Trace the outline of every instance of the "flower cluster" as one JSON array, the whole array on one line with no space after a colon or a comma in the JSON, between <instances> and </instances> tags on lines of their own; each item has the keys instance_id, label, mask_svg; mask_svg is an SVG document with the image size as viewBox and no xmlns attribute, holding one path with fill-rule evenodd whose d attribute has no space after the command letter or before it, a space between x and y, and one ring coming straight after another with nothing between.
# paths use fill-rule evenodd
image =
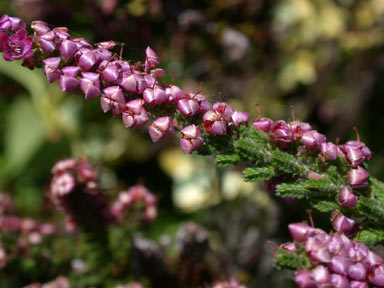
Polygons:
<instances>
[{"instance_id":1,"label":"flower cluster","mask_svg":"<svg viewBox=\"0 0 384 288\"><path fill-rule=\"evenodd\" d=\"M286 149L298 146L298 154L302 153L304 148L307 152L318 156L323 162L334 161L340 156L350 168L348 175L348 182L349 186L342 188L339 193L338 202L343 207L355 207L358 199L358 189L367 187L369 174L365 169L360 166L364 161L371 159L371 151L360 139L359 135L356 129L357 141L349 141L343 145L339 145L331 142L326 142L326 136L313 129L310 124L298 121L294 119L294 115L292 115L293 121L287 123L283 120L274 121L268 118L262 117L260 110L259 111L260 116L254 120L253 125L260 131L267 133L269 137L276 145L280 149ZM347 218L339 213L334 215L333 220L335 230L351 235L357 231L357 225L354 220ZM284 182L285 175L281 175L273 179L265 181L265 185L268 191L273 192L278 184ZM323 177L320 175L315 175L311 177Z\"/></svg>"},{"instance_id":2,"label":"flower cluster","mask_svg":"<svg viewBox=\"0 0 384 288\"><path fill-rule=\"evenodd\" d=\"M80 88L87 99L100 97L100 105L104 112L111 111L113 116L121 115L124 125L131 128L136 129L144 125L153 117L153 120L148 129L152 141L156 142L174 133L175 129L181 132L180 146L185 153L191 153L203 145L202 129L213 135L224 135L231 134L233 128L246 123L249 118L249 113L233 110L227 103L221 102L211 105L201 93L193 93L183 92L178 86L161 84L158 79L165 76L165 71L160 68L156 68L159 63L158 55L149 47L145 51L145 62L133 64L116 56L111 50L117 45L112 41L98 43L95 47L82 38L72 38L65 27L50 29L47 24L42 21L34 21L31 26L34 31L33 37L26 37L25 29L18 32L7 41L1 39L1 43L10 43L7 48L3 48L4 56L10 60L31 58L33 52L31 48L33 42L36 58L25 61L24 65L32 68L43 63L45 73L49 82L59 81L62 91L69 91ZM13 26L3 24L4 31L13 31ZM25 24L21 19L4 15L2 19L16 19ZM182 124L174 119L179 115L183 118ZM15 50L19 51L16 58Z\"/></svg>"},{"instance_id":3,"label":"flower cluster","mask_svg":"<svg viewBox=\"0 0 384 288\"><path fill-rule=\"evenodd\" d=\"M111 214L105 198L99 188L97 183L98 169L92 166L84 159L78 160L71 158L58 161L52 169L53 176L48 193L48 198L63 211L67 216L66 223L66 227L69 231L74 230L80 222L88 219L80 219L84 218L78 210L85 209L89 211L96 210L93 212L100 214L103 222L108 223L112 222L113 218Z\"/></svg>"},{"instance_id":4,"label":"flower cluster","mask_svg":"<svg viewBox=\"0 0 384 288\"><path fill-rule=\"evenodd\" d=\"M151 222L155 219L157 215L157 211L156 198L148 189L141 185L137 185L130 188L126 191L120 192L117 199L112 205L111 210L113 215L120 221L123 219L125 212L129 209L131 209L134 204L138 202L142 203L144 206L144 213L143 217L146 222Z\"/></svg>"},{"instance_id":5,"label":"flower cluster","mask_svg":"<svg viewBox=\"0 0 384 288\"><path fill-rule=\"evenodd\" d=\"M0 193L0 235L7 237L6 235L14 235L17 240L16 245L17 246L16 251L26 251L32 245L36 245L42 243L44 236L57 234L57 228L53 224L47 223L40 223L37 221L30 218L22 218L15 215L13 211L11 198L6 193ZM7 249L2 245L0 240L0 268L6 265L7 259Z\"/></svg>"},{"instance_id":6,"label":"flower cluster","mask_svg":"<svg viewBox=\"0 0 384 288\"><path fill-rule=\"evenodd\" d=\"M295 273L295 283L301 288L331 287L346 288L350 287L355 288L367 288L373 285L380 287L384 287L384 260L379 256L370 250L362 243L355 240L351 241L344 233L339 232L329 234L320 229L309 226L306 222L292 223L288 226L291 235L295 242L289 242L281 245L280 248L291 252L298 253L304 250L309 259L311 268L302 268Z\"/></svg>"},{"instance_id":7,"label":"flower cluster","mask_svg":"<svg viewBox=\"0 0 384 288\"><path fill-rule=\"evenodd\" d=\"M69 158L57 162L52 169L53 178L52 178L48 196L67 216L66 222L66 226L69 231L73 230L79 225L81 221L94 221L93 217L100 217L104 224L111 224L122 221L127 210L132 208L136 202L143 203L145 208L143 217L146 222L150 223L157 217L157 202L155 196L147 189L141 185L134 186L125 191L121 192L116 200L110 206L99 187L97 181L98 175L98 169L90 164L84 159L78 159ZM93 210L94 215L85 215L83 214Z\"/></svg>"}]
</instances>

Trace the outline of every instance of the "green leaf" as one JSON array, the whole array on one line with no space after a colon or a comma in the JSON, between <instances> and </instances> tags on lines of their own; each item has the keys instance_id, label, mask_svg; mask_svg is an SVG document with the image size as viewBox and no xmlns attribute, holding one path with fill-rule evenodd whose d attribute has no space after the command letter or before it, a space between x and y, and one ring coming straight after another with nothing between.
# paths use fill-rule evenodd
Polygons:
<instances>
[{"instance_id":1,"label":"green leaf","mask_svg":"<svg viewBox=\"0 0 384 288\"><path fill-rule=\"evenodd\" d=\"M373 177L369 177L369 181L370 187L375 196L380 202L384 203L384 183Z\"/></svg>"},{"instance_id":2,"label":"green leaf","mask_svg":"<svg viewBox=\"0 0 384 288\"><path fill-rule=\"evenodd\" d=\"M240 158L238 155L234 154L223 154L221 155L217 155L216 158L216 162L219 167L227 167L236 165L240 162Z\"/></svg>"},{"instance_id":3,"label":"green leaf","mask_svg":"<svg viewBox=\"0 0 384 288\"><path fill-rule=\"evenodd\" d=\"M234 145L236 153L242 158L250 161L254 161L257 163L268 163L270 158L269 157L269 152L265 149L259 145L255 141L250 138L242 138L237 141L236 141Z\"/></svg>"},{"instance_id":4,"label":"green leaf","mask_svg":"<svg viewBox=\"0 0 384 288\"><path fill-rule=\"evenodd\" d=\"M311 202L312 207L316 209L321 212L331 212L339 209L339 205L335 202L326 200L321 200L317 202Z\"/></svg>"},{"instance_id":5,"label":"green leaf","mask_svg":"<svg viewBox=\"0 0 384 288\"><path fill-rule=\"evenodd\" d=\"M253 182L267 180L272 178L275 174L274 168L272 166L268 167L251 167L244 170L243 173L246 182Z\"/></svg>"},{"instance_id":6,"label":"green leaf","mask_svg":"<svg viewBox=\"0 0 384 288\"><path fill-rule=\"evenodd\" d=\"M292 252L284 249L278 249L275 253L275 267L280 270L281 269L289 269L296 270L299 268L305 268L309 266L310 266L310 262L307 256L303 253L297 254L296 252Z\"/></svg>"},{"instance_id":7,"label":"green leaf","mask_svg":"<svg viewBox=\"0 0 384 288\"><path fill-rule=\"evenodd\" d=\"M45 139L45 130L41 121L29 100L25 98L18 98L9 109L6 122L5 141L5 166L2 166L1 177L11 177L20 173L43 143Z\"/></svg>"},{"instance_id":8,"label":"green leaf","mask_svg":"<svg viewBox=\"0 0 384 288\"><path fill-rule=\"evenodd\" d=\"M360 235L355 236L358 237L359 241L362 242L371 247L375 246L379 244L383 244L384 242L384 231L383 229L369 228L360 232Z\"/></svg>"},{"instance_id":9,"label":"green leaf","mask_svg":"<svg viewBox=\"0 0 384 288\"><path fill-rule=\"evenodd\" d=\"M327 177L322 177L324 178L314 179L310 179L306 181L305 185L307 189L311 191L316 193L315 196L331 196L339 192L339 188Z\"/></svg>"},{"instance_id":10,"label":"green leaf","mask_svg":"<svg viewBox=\"0 0 384 288\"><path fill-rule=\"evenodd\" d=\"M360 197L359 199L356 207L365 217L373 222L380 223L382 226L384 223L384 208L381 202L373 199L369 199L364 197Z\"/></svg>"},{"instance_id":11,"label":"green leaf","mask_svg":"<svg viewBox=\"0 0 384 288\"><path fill-rule=\"evenodd\" d=\"M291 198L289 197L301 199L306 197L308 192L308 190L305 186L305 182L297 182L295 183L284 183L277 185L276 190L276 195L283 198Z\"/></svg>"},{"instance_id":12,"label":"green leaf","mask_svg":"<svg viewBox=\"0 0 384 288\"><path fill-rule=\"evenodd\" d=\"M272 164L275 166L277 170L282 172L287 173L294 175L300 175L302 171L302 166L295 156L292 155L281 151L276 150L272 152Z\"/></svg>"}]
</instances>

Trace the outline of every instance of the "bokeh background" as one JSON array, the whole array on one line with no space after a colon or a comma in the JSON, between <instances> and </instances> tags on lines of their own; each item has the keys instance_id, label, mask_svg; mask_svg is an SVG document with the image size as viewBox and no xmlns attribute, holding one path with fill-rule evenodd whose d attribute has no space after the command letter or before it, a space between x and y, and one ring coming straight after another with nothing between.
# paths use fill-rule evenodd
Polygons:
<instances>
[{"instance_id":1,"label":"bokeh background","mask_svg":"<svg viewBox=\"0 0 384 288\"><path fill-rule=\"evenodd\" d=\"M374 152L370 164L371 174L384 180L384 0L215 0L211 1L141 0L124 1L120 0L1 0L0 11L29 21L40 19L55 27L67 26L75 37L83 37L94 43L109 40L125 43L123 57L134 61L143 60L145 47L150 46L160 55L161 66L167 73L166 81L171 83L174 72L176 84L189 91L198 91L202 82L203 92L211 101L217 101L220 95L233 106L257 116L255 105L260 104L263 114L274 119L290 119L290 105L294 106L296 118L309 122L332 141L355 138L352 127L357 126L362 138ZM17 62L8 63L0 59L0 190L11 195L19 215L41 219L60 218L44 197L53 164L64 157L85 157L100 166L102 187L111 198L124 188L139 182L145 184L159 199L159 219L142 233L167 252L165 257L172 258L178 232L186 221L196 221L209 233L209 249L205 252L210 269L220 278L235 276L250 287L291 287L290 272L276 270L271 266L273 247L264 243L269 239L279 244L288 240L287 223L306 219L306 203L289 204L268 194L262 185L244 183L238 170L216 168L213 158L183 155L175 137L153 145L145 130L132 131L125 128L120 119L104 115L97 100L85 101L80 93L62 93L57 84L48 84L41 70L28 71ZM14 280L19 286L34 281L48 281L52 275L36 274L34 279L28 278L36 263L14 268ZM322 228L329 229L328 216L314 213L315 222Z\"/></svg>"}]
</instances>

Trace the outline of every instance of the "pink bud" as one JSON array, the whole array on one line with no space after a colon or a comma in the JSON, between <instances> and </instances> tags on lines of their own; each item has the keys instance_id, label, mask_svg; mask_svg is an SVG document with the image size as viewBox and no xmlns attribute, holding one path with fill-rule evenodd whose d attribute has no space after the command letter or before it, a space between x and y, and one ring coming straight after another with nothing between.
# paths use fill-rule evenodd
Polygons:
<instances>
[{"instance_id":1,"label":"pink bud","mask_svg":"<svg viewBox=\"0 0 384 288\"><path fill-rule=\"evenodd\" d=\"M340 256L334 256L329 264L329 268L333 271L341 275L347 276L348 275L349 267L351 266L352 262L348 257Z\"/></svg>"},{"instance_id":2,"label":"pink bud","mask_svg":"<svg viewBox=\"0 0 384 288\"><path fill-rule=\"evenodd\" d=\"M103 109L104 113L110 110L112 111L113 116L115 116L121 114L124 109L125 99L124 93L123 93L122 89L118 86L109 86L103 90L104 94L104 97L101 97L100 101L102 109Z\"/></svg>"},{"instance_id":3,"label":"pink bud","mask_svg":"<svg viewBox=\"0 0 384 288\"><path fill-rule=\"evenodd\" d=\"M156 85L155 86L154 88L148 88L144 90L143 94L143 98L145 101L147 103L152 106L159 105L165 102L167 98L167 96L165 92L160 86Z\"/></svg>"},{"instance_id":4,"label":"pink bud","mask_svg":"<svg viewBox=\"0 0 384 288\"><path fill-rule=\"evenodd\" d=\"M253 124L259 131L263 131L267 133L271 130L272 126L274 123L271 119L267 118L258 118L254 120Z\"/></svg>"},{"instance_id":5,"label":"pink bud","mask_svg":"<svg viewBox=\"0 0 384 288\"><path fill-rule=\"evenodd\" d=\"M332 259L332 257L327 247L322 247L324 248L321 248L316 251L311 251L309 254L310 259L316 263L330 263Z\"/></svg>"},{"instance_id":6,"label":"pink bud","mask_svg":"<svg viewBox=\"0 0 384 288\"><path fill-rule=\"evenodd\" d=\"M345 277L341 275L337 274L332 274L331 277L331 283L332 283L334 288L350 288L348 279Z\"/></svg>"},{"instance_id":7,"label":"pink bud","mask_svg":"<svg viewBox=\"0 0 384 288\"><path fill-rule=\"evenodd\" d=\"M145 71L149 71L150 70L159 64L158 57L156 53L148 46L146 49L146 56L145 67Z\"/></svg>"},{"instance_id":8,"label":"pink bud","mask_svg":"<svg viewBox=\"0 0 384 288\"><path fill-rule=\"evenodd\" d=\"M136 93L138 86L139 85L135 75L133 74L129 74L126 72L127 73L123 73L122 79L120 85L125 91L133 93Z\"/></svg>"},{"instance_id":9,"label":"pink bud","mask_svg":"<svg viewBox=\"0 0 384 288\"><path fill-rule=\"evenodd\" d=\"M79 86L80 82L77 78L78 74L79 74L80 68L76 66L67 66L62 69L63 76L62 74L60 77L60 86L62 90L64 92L73 90Z\"/></svg>"},{"instance_id":10,"label":"pink bud","mask_svg":"<svg viewBox=\"0 0 384 288\"><path fill-rule=\"evenodd\" d=\"M105 42L101 42L97 43L97 47L100 48L106 49L109 50L113 49L116 45L117 44L113 41L103 41Z\"/></svg>"},{"instance_id":11,"label":"pink bud","mask_svg":"<svg viewBox=\"0 0 384 288\"><path fill-rule=\"evenodd\" d=\"M77 51L77 44L71 40L65 40L61 43L60 48L60 55L65 61L69 61L74 55Z\"/></svg>"},{"instance_id":12,"label":"pink bud","mask_svg":"<svg viewBox=\"0 0 384 288\"><path fill-rule=\"evenodd\" d=\"M369 250L365 244L364 243L356 242L352 248L350 249L349 250L349 256L353 261L358 262L362 261L368 256ZM357 278L356 280L358 280Z\"/></svg>"},{"instance_id":13,"label":"pink bud","mask_svg":"<svg viewBox=\"0 0 384 288\"><path fill-rule=\"evenodd\" d=\"M82 91L83 91L85 95L85 99L90 99L95 98L101 95L100 86L100 76L98 73L88 72L82 72L82 77L80 81L80 87Z\"/></svg>"},{"instance_id":14,"label":"pink bud","mask_svg":"<svg viewBox=\"0 0 384 288\"><path fill-rule=\"evenodd\" d=\"M314 130L310 130L312 131L305 132L302 137L302 142L306 149L312 152L313 151L317 150L321 147L319 146L326 141L326 137L322 134L321 134Z\"/></svg>"},{"instance_id":15,"label":"pink bud","mask_svg":"<svg viewBox=\"0 0 384 288\"><path fill-rule=\"evenodd\" d=\"M191 99L187 99L183 98L185 99L180 99L177 103L177 108L182 114L183 115L187 117L192 116L199 112L200 108L198 103L197 100Z\"/></svg>"},{"instance_id":16,"label":"pink bud","mask_svg":"<svg viewBox=\"0 0 384 288\"><path fill-rule=\"evenodd\" d=\"M359 166L357 168L353 169L350 170L348 174L348 180L350 185L354 188L363 188L368 186L368 179L369 173L363 168Z\"/></svg>"},{"instance_id":17,"label":"pink bud","mask_svg":"<svg viewBox=\"0 0 384 288\"><path fill-rule=\"evenodd\" d=\"M295 282L298 286L300 288L317 288L317 284L312 280L312 272L307 270L300 270L295 273Z\"/></svg>"},{"instance_id":18,"label":"pink bud","mask_svg":"<svg viewBox=\"0 0 384 288\"><path fill-rule=\"evenodd\" d=\"M44 60L43 59L44 65L44 70L47 78L50 83L51 83L60 78L61 72L59 69L60 64L61 60L60 57L52 57Z\"/></svg>"},{"instance_id":19,"label":"pink bud","mask_svg":"<svg viewBox=\"0 0 384 288\"><path fill-rule=\"evenodd\" d=\"M183 128L180 132L182 133L182 137L180 140L180 146L184 153L189 154L190 154L197 149L203 144L203 140L201 131L199 127L192 124L188 126Z\"/></svg>"},{"instance_id":20,"label":"pink bud","mask_svg":"<svg viewBox=\"0 0 384 288\"><path fill-rule=\"evenodd\" d=\"M78 50L80 51L75 54L79 53L80 56L76 57L78 60L77 59L77 64L83 71L87 71L91 69L96 63L97 62L97 58L95 52L92 50L86 49L82 49L84 50Z\"/></svg>"},{"instance_id":21,"label":"pink bud","mask_svg":"<svg viewBox=\"0 0 384 288\"><path fill-rule=\"evenodd\" d=\"M384 286L384 265L381 265L377 267L371 272L370 272L368 276L368 280L371 284L379 286Z\"/></svg>"},{"instance_id":22,"label":"pink bud","mask_svg":"<svg viewBox=\"0 0 384 288\"><path fill-rule=\"evenodd\" d=\"M293 137L290 129L286 122L283 120L279 120L274 123L271 128L269 136L273 141L275 141L277 146L282 149L287 148L288 148L290 144L293 140Z\"/></svg>"},{"instance_id":23,"label":"pink bud","mask_svg":"<svg viewBox=\"0 0 384 288\"><path fill-rule=\"evenodd\" d=\"M169 104L173 104L183 98L184 94L182 90L178 87L174 85L170 85L170 86L165 89L165 90L167 97L166 103Z\"/></svg>"},{"instance_id":24,"label":"pink bud","mask_svg":"<svg viewBox=\"0 0 384 288\"><path fill-rule=\"evenodd\" d=\"M164 138L174 133L174 129L172 117L164 116L159 118L158 118L150 125L149 129L149 133L151 138L153 142L158 142L159 140Z\"/></svg>"},{"instance_id":25,"label":"pink bud","mask_svg":"<svg viewBox=\"0 0 384 288\"><path fill-rule=\"evenodd\" d=\"M99 68L103 70L102 75L103 80L107 81L112 83L118 79L119 75L119 68L117 64L113 62L112 62L108 64L103 62L107 62L108 61L104 61L100 64Z\"/></svg>"},{"instance_id":26,"label":"pink bud","mask_svg":"<svg viewBox=\"0 0 384 288\"><path fill-rule=\"evenodd\" d=\"M292 252L296 252L297 250L295 243L291 242L287 242L282 244L278 247L281 249L282 249Z\"/></svg>"},{"instance_id":27,"label":"pink bud","mask_svg":"<svg viewBox=\"0 0 384 288\"><path fill-rule=\"evenodd\" d=\"M12 24L9 16L5 14L0 18L0 31L4 31L5 32L11 29L12 28Z\"/></svg>"},{"instance_id":28,"label":"pink bud","mask_svg":"<svg viewBox=\"0 0 384 288\"><path fill-rule=\"evenodd\" d=\"M295 141L297 141L301 139L303 134L308 131L312 130L312 126L310 124L298 121L293 121L289 123L289 128L290 126Z\"/></svg>"},{"instance_id":29,"label":"pink bud","mask_svg":"<svg viewBox=\"0 0 384 288\"><path fill-rule=\"evenodd\" d=\"M122 117L125 127L129 127L133 129L136 129L142 126L147 122L149 118L147 113L144 107L143 106L143 100L139 99L135 99L126 103L125 109L122 114Z\"/></svg>"},{"instance_id":30,"label":"pink bud","mask_svg":"<svg viewBox=\"0 0 384 288\"><path fill-rule=\"evenodd\" d=\"M348 275L351 279L360 281L364 281L366 277L367 273L367 269L366 268L362 263L358 262L350 266L348 271Z\"/></svg>"},{"instance_id":31,"label":"pink bud","mask_svg":"<svg viewBox=\"0 0 384 288\"><path fill-rule=\"evenodd\" d=\"M372 268L380 265L384 263L384 260L379 256L375 253L371 251L369 251L367 257L364 259L363 260L364 264L370 269L372 269Z\"/></svg>"},{"instance_id":32,"label":"pink bud","mask_svg":"<svg viewBox=\"0 0 384 288\"><path fill-rule=\"evenodd\" d=\"M204 129L209 133L215 135L225 135L227 132L227 122L220 117L223 115L216 111L212 110L209 110L204 113L203 118Z\"/></svg>"},{"instance_id":33,"label":"pink bud","mask_svg":"<svg viewBox=\"0 0 384 288\"><path fill-rule=\"evenodd\" d=\"M337 145L336 145L331 142L325 142L320 145L321 154L320 152L320 154L323 160L324 159L326 161L331 161L337 159L338 153Z\"/></svg>"},{"instance_id":34,"label":"pink bud","mask_svg":"<svg viewBox=\"0 0 384 288\"><path fill-rule=\"evenodd\" d=\"M51 53L55 51L56 50L56 46L54 42L54 39L55 35L53 31L48 31L48 32L43 34L36 38L38 41L42 50L47 53Z\"/></svg>"},{"instance_id":35,"label":"pink bud","mask_svg":"<svg viewBox=\"0 0 384 288\"><path fill-rule=\"evenodd\" d=\"M369 288L369 287L367 283L368 282L352 281L351 281L350 284L350 288Z\"/></svg>"},{"instance_id":36,"label":"pink bud","mask_svg":"<svg viewBox=\"0 0 384 288\"><path fill-rule=\"evenodd\" d=\"M307 239L315 234L315 230L305 222L300 222L296 223L292 223L288 225L288 228L293 239L299 242L303 242L307 240Z\"/></svg>"},{"instance_id":37,"label":"pink bud","mask_svg":"<svg viewBox=\"0 0 384 288\"><path fill-rule=\"evenodd\" d=\"M347 160L351 165L352 167L356 167L362 163L363 161L368 160L371 158L371 152L369 148L362 142L358 141L348 141L347 143L341 146L341 148L345 154Z\"/></svg>"},{"instance_id":38,"label":"pink bud","mask_svg":"<svg viewBox=\"0 0 384 288\"><path fill-rule=\"evenodd\" d=\"M339 196L339 203L344 206L347 207L354 207L356 206L356 202L358 197L351 192L347 187L345 187L340 191Z\"/></svg>"},{"instance_id":39,"label":"pink bud","mask_svg":"<svg viewBox=\"0 0 384 288\"><path fill-rule=\"evenodd\" d=\"M329 271L326 267L322 265L319 265L312 269L312 278L318 283L326 283L330 282L331 278L330 272Z\"/></svg>"},{"instance_id":40,"label":"pink bud","mask_svg":"<svg viewBox=\"0 0 384 288\"><path fill-rule=\"evenodd\" d=\"M246 112L236 111L234 111L231 117L232 119L233 124L237 127L238 126L247 123L250 117L250 114Z\"/></svg>"},{"instance_id":41,"label":"pink bud","mask_svg":"<svg viewBox=\"0 0 384 288\"><path fill-rule=\"evenodd\" d=\"M36 32L34 33L41 34L39 35L46 33L50 31L50 27L49 29L48 24L40 20L36 20L38 21L33 21L31 24L31 28ZM1 19L0 22L1 24Z\"/></svg>"},{"instance_id":42,"label":"pink bud","mask_svg":"<svg viewBox=\"0 0 384 288\"><path fill-rule=\"evenodd\" d=\"M222 119L226 121L226 122L230 122L232 119L233 110L232 109L227 103L223 102L220 102L213 104L212 109L213 110L220 114Z\"/></svg>"},{"instance_id":43,"label":"pink bud","mask_svg":"<svg viewBox=\"0 0 384 288\"><path fill-rule=\"evenodd\" d=\"M62 196L66 194L68 194L72 192L76 185L75 180L71 174L67 173L63 173L63 174L54 177L51 183L51 193L56 196Z\"/></svg>"},{"instance_id":44,"label":"pink bud","mask_svg":"<svg viewBox=\"0 0 384 288\"><path fill-rule=\"evenodd\" d=\"M345 233L348 236L352 236L358 232L359 227L354 220L351 219L346 217L340 213L337 212L332 215L332 223L333 227L336 231Z\"/></svg>"}]
</instances>

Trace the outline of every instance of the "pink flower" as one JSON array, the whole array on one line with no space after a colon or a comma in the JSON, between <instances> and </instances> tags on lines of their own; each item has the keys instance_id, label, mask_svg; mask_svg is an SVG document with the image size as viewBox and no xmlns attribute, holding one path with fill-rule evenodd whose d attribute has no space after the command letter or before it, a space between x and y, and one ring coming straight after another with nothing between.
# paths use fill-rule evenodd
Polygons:
<instances>
[{"instance_id":1,"label":"pink flower","mask_svg":"<svg viewBox=\"0 0 384 288\"><path fill-rule=\"evenodd\" d=\"M32 57L34 53L32 47L33 41L31 37L27 37L27 32L24 28L11 36L10 36L5 33L4 32L0 33L0 47L3 52L3 56L6 61L11 61L19 59L27 59Z\"/></svg>"}]
</instances>

